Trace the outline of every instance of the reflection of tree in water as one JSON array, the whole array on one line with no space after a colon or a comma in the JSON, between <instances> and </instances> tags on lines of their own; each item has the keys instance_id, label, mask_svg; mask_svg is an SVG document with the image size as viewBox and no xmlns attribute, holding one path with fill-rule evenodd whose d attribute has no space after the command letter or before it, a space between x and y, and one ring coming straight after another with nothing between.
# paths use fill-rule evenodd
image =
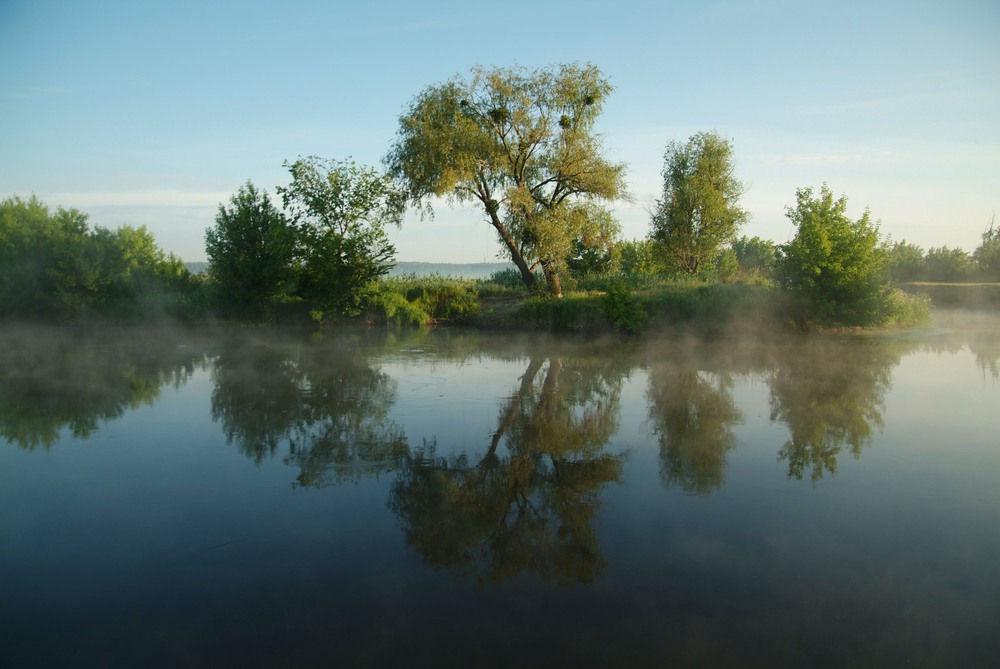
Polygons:
<instances>
[{"instance_id":1,"label":"reflection of tree in water","mask_svg":"<svg viewBox=\"0 0 1000 669\"><path fill-rule=\"evenodd\" d=\"M709 494L723 484L727 456L737 443L732 427L743 419L731 395L732 384L727 375L713 374L680 364L662 364L651 368L648 393L650 419L660 444L660 474L665 486L678 486L690 494Z\"/></svg>"},{"instance_id":2,"label":"reflection of tree in water","mask_svg":"<svg viewBox=\"0 0 1000 669\"><path fill-rule=\"evenodd\" d=\"M269 341L235 341L220 354L213 364L215 387L212 397L212 416L221 423L229 443L235 443L241 452L257 463L277 452L283 443L288 449L284 461L300 468L296 485L315 486L334 484L392 470L407 444L400 428L388 419L388 412L395 400L396 384L386 375L368 364L359 336L340 335L332 341L319 339L300 346L283 346Z\"/></svg>"},{"instance_id":3,"label":"reflection of tree in water","mask_svg":"<svg viewBox=\"0 0 1000 669\"><path fill-rule=\"evenodd\" d=\"M74 438L86 439L96 431L101 422L121 417L126 410L153 403L165 384L180 388L204 359L203 349L187 331L104 328L82 331L33 327L7 329L0 338L0 436L26 449L48 448L59 440L61 430L68 429Z\"/></svg>"},{"instance_id":4,"label":"reflection of tree in water","mask_svg":"<svg viewBox=\"0 0 1000 669\"><path fill-rule=\"evenodd\" d=\"M407 541L427 563L475 575L480 582L500 582L527 571L563 584L593 581L605 566L593 526L603 485L621 478L622 455L607 454L605 447L617 427L621 378L599 361L564 363L559 357L532 357L516 391L499 413L498 427L485 454L474 463L466 454L450 457L437 456L433 442L408 454L392 488L388 506L402 521Z\"/></svg>"},{"instance_id":5,"label":"reflection of tree in water","mask_svg":"<svg viewBox=\"0 0 1000 669\"><path fill-rule=\"evenodd\" d=\"M814 482L821 478L825 472L835 473L839 454L846 444L855 458L859 457L862 449L870 440L874 431L883 427L884 395L891 386L891 372L900 360L900 346L873 340L861 340L849 343L816 341L786 349L770 380L771 420L781 420L789 426L791 437L779 451L779 460L788 462L788 476L801 479L807 471Z\"/></svg>"},{"instance_id":6,"label":"reflection of tree in water","mask_svg":"<svg viewBox=\"0 0 1000 669\"><path fill-rule=\"evenodd\" d=\"M939 354L945 353L958 354L967 348L975 357L976 366L982 374L996 380L1000 380L1000 314L988 311L955 309L951 310L939 310L935 315L935 322L941 329L932 337L928 337L923 343L924 348Z\"/></svg>"},{"instance_id":7,"label":"reflection of tree in water","mask_svg":"<svg viewBox=\"0 0 1000 669\"><path fill-rule=\"evenodd\" d=\"M988 374L995 380L1000 379L1000 333L995 332L979 333L970 337L968 344L970 350L975 356L977 365L984 375Z\"/></svg>"}]
</instances>

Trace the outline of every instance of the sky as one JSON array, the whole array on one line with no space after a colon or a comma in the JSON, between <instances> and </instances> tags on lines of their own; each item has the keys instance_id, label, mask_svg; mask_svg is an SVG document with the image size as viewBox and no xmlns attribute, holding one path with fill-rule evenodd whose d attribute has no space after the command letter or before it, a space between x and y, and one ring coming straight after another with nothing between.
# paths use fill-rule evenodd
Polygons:
<instances>
[{"instance_id":1,"label":"sky","mask_svg":"<svg viewBox=\"0 0 1000 669\"><path fill-rule=\"evenodd\" d=\"M1000 205L1000 0L675 1L511 0L499 4L409 0L319 1L0 0L0 197L35 195L48 205L84 210L93 226L146 225L162 248L190 262L205 260L204 235L220 207L248 180L270 192L289 181L284 162L311 155L378 166L396 135L401 113L420 91L481 65L538 68L569 62L596 64L614 87L597 127L608 159L627 164L630 200L613 204L626 239L646 237L650 212L661 194L664 147L701 131L715 131L733 143L737 175L747 186L741 204L752 216L739 233L787 243L796 231L785 215L799 188L828 186L835 194L848 196L848 213L857 219L868 208L887 240L974 250ZM401 229L390 231L400 261L493 262L501 249L480 211L437 205L433 221L409 212Z\"/></svg>"}]
</instances>

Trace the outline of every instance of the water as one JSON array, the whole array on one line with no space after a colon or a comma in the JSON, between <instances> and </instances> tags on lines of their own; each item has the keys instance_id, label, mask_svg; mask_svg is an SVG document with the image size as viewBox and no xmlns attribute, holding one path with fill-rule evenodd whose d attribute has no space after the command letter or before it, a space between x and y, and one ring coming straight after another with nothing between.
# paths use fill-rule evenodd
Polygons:
<instances>
[{"instance_id":1,"label":"water","mask_svg":"<svg viewBox=\"0 0 1000 669\"><path fill-rule=\"evenodd\" d=\"M0 662L4 666L551 666L995 666L1000 656L1000 488L994 482L1000 467L1000 337L995 318L968 324L942 313L939 328L925 332L879 337L804 337L765 343L718 341L603 342L446 331L399 334L378 332L282 333L255 330L68 333L39 330L0 332Z\"/></svg>"}]
</instances>

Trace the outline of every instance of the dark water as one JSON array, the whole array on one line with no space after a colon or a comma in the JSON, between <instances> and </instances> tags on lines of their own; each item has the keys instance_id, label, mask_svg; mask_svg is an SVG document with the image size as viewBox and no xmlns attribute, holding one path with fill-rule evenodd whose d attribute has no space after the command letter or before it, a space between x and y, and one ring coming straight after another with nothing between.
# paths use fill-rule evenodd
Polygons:
<instances>
[{"instance_id":1,"label":"dark water","mask_svg":"<svg viewBox=\"0 0 1000 669\"><path fill-rule=\"evenodd\" d=\"M1000 331L994 318L967 324L943 315L938 329L904 336L794 339L776 342L591 342L440 331L414 334L139 331L63 334L44 330L0 331L0 663L5 666L1000 666Z\"/></svg>"}]
</instances>

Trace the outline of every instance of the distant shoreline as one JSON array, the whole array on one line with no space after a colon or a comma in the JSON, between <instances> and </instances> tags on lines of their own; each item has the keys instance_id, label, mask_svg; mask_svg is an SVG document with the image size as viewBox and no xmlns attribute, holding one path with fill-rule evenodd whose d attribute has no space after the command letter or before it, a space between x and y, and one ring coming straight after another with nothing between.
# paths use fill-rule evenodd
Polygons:
<instances>
[{"instance_id":1,"label":"distant shoreline","mask_svg":"<svg viewBox=\"0 0 1000 669\"><path fill-rule=\"evenodd\" d=\"M436 275L446 277L473 279L487 278L500 271L514 268L514 264L507 262L483 263L443 263L400 261L389 271L389 276L399 276L414 275L418 277Z\"/></svg>"},{"instance_id":2,"label":"distant shoreline","mask_svg":"<svg viewBox=\"0 0 1000 669\"><path fill-rule=\"evenodd\" d=\"M389 271L388 276L411 276L423 277L435 275L445 277L468 279L478 279L487 278L500 271L514 268L514 264L507 262L481 263L440 263L416 261L400 261ZM205 261L184 263L191 273L197 275L207 270L209 263Z\"/></svg>"}]
</instances>

